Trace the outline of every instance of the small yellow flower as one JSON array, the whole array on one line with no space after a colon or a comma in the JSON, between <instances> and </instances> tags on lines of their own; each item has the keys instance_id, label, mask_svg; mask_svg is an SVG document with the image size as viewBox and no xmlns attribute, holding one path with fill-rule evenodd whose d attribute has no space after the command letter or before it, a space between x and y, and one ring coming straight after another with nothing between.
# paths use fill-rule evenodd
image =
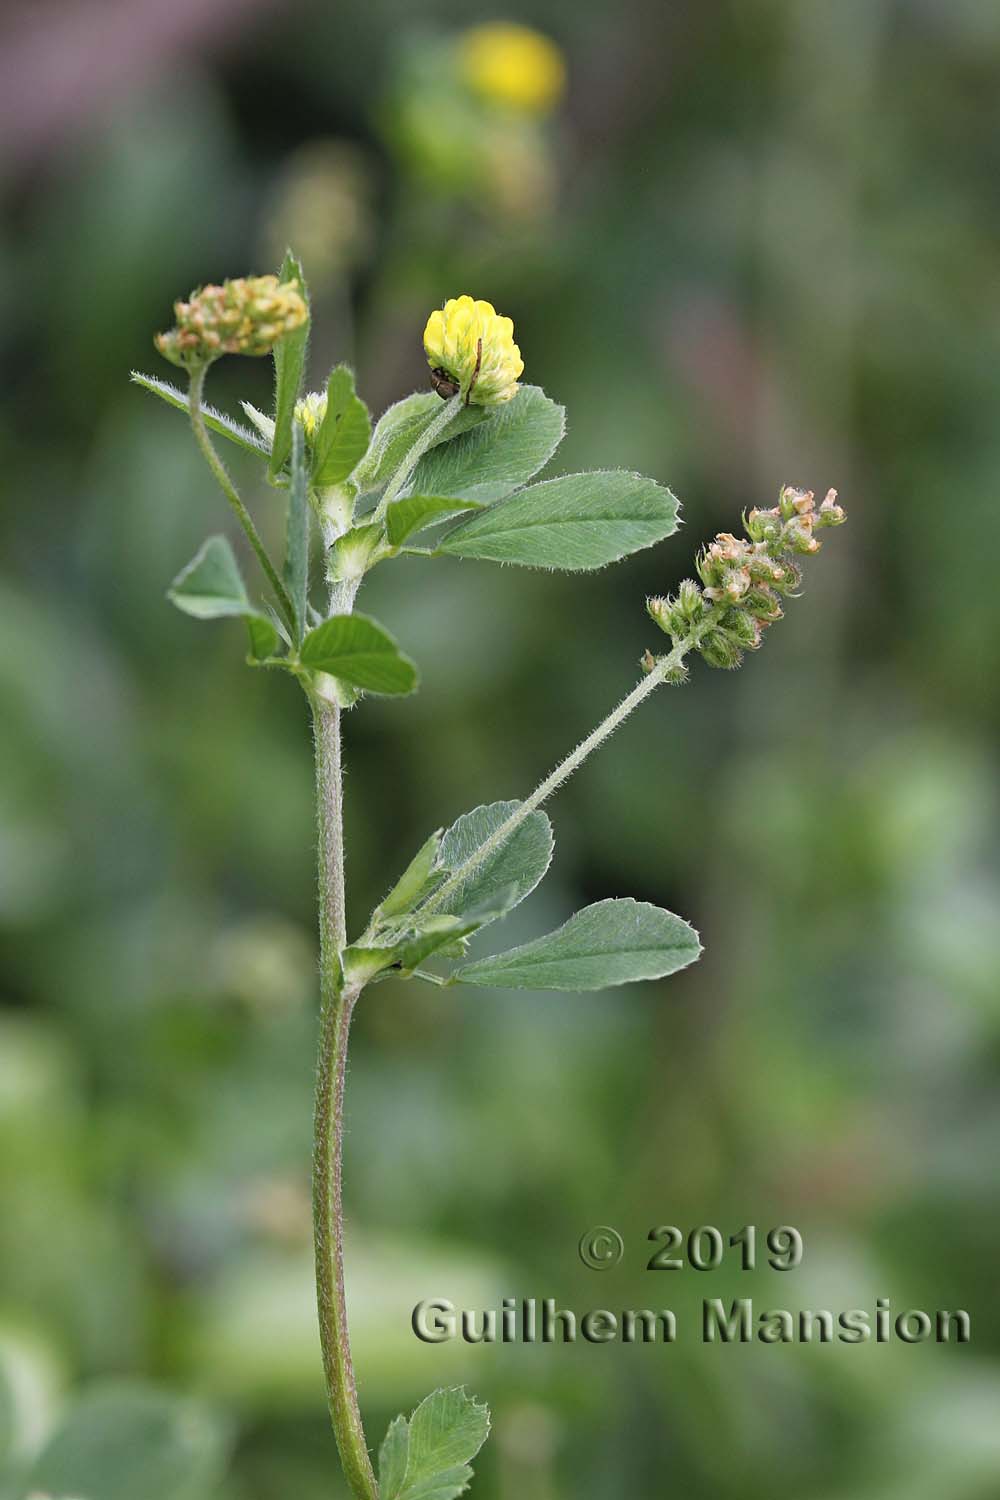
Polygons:
<instances>
[{"instance_id":1,"label":"small yellow flower","mask_svg":"<svg viewBox=\"0 0 1000 1500\"><path fill-rule=\"evenodd\" d=\"M564 92L566 72L563 56L559 48L545 36L530 28L512 23L496 22L474 27L464 33L459 43L459 61L466 82L481 97L506 107L538 115L548 113L558 102Z\"/></svg>"},{"instance_id":2,"label":"small yellow flower","mask_svg":"<svg viewBox=\"0 0 1000 1500\"><path fill-rule=\"evenodd\" d=\"M193 293L188 301L178 300L174 305L176 327L156 336L155 344L161 354L175 364L188 368L206 365L224 354L267 355L280 338L302 326L308 320L308 307L297 285L291 282L281 283L276 275L231 279L220 285L208 285Z\"/></svg>"},{"instance_id":3,"label":"small yellow flower","mask_svg":"<svg viewBox=\"0 0 1000 1500\"><path fill-rule=\"evenodd\" d=\"M307 442L313 442L326 415L328 400L325 392L312 392L300 399L296 404L294 411L295 418L303 428Z\"/></svg>"},{"instance_id":4,"label":"small yellow flower","mask_svg":"<svg viewBox=\"0 0 1000 1500\"><path fill-rule=\"evenodd\" d=\"M445 302L443 310L436 310L429 317L424 334L424 346L432 372L433 384L443 398L462 392L466 404L489 405L507 402L517 393L519 378L525 367L515 340L512 319L498 315L491 303L463 295Z\"/></svg>"}]
</instances>

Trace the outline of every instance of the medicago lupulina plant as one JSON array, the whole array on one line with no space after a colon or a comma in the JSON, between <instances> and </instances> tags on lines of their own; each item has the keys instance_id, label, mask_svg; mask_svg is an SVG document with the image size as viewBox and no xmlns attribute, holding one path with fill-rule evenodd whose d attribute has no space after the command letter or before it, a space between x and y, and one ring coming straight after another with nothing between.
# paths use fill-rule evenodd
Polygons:
<instances>
[{"instance_id":1,"label":"medicago lupulina plant","mask_svg":"<svg viewBox=\"0 0 1000 1500\"><path fill-rule=\"evenodd\" d=\"M800 559L820 549L818 532L845 519L832 490L817 508L811 493L784 488L776 506L744 515L745 538L723 533L702 550L674 596L647 600L648 615L671 640L661 655L646 651L638 684L525 799L482 805L429 836L355 938L349 939L345 901L341 739L342 716L368 694L407 695L417 687L417 668L382 625L353 606L368 571L403 554L577 571L600 568L671 536L678 524L678 503L666 487L627 471L600 471L531 481L553 456L564 434L564 411L540 389L520 382L523 367L511 320L465 295L430 314L424 336L432 389L404 397L372 425L348 367L337 365L321 392L302 395L309 322L308 295L300 266L289 254L279 274L208 285L175 305L176 326L155 340L159 351L188 374L188 392L136 373L136 382L188 414L194 438L256 554L271 595L263 606L252 601L229 541L211 536L169 589L170 600L196 619L241 616L249 633L249 663L292 673L304 689L314 729L317 792L321 1003L313 1169L315 1256L321 1342L332 1421L346 1478L357 1500L451 1500L469 1487L472 1460L488 1433L488 1410L459 1390L438 1391L390 1426L373 1473L355 1386L345 1301L341 1180L345 1080L350 1020L362 992L387 977L496 988L582 991L665 977L695 961L701 950L697 932L679 916L631 898L602 900L578 912L551 934L497 955L467 958L470 939L527 897L547 871L554 843L543 803L659 685L681 683L692 652L714 667L734 668L782 614L782 599L800 588ZM224 354L273 354L276 380L273 416L243 403L249 425L235 422L202 402L206 372ZM213 434L252 452L288 506L283 567L273 561L213 442ZM313 557L322 558L322 577L313 579Z\"/></svg>"}]
</instances>

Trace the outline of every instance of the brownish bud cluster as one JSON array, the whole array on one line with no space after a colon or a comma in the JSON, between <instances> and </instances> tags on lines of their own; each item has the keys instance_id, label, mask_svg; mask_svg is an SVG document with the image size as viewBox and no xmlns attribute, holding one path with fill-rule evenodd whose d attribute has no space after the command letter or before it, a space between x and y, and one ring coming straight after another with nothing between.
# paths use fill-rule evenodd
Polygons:
<instances>
[{"instance_id":1,"label":"brownish bud cluster","mask_svg":"<svg viewBox=\"0 0 1000 1500\"><path fill-rule=\"evenodd\" d=\"M784 487L775 508L751 511L743 517L747 538L721 532L695 559L700 583L686 578L672 597L647 599L647 610L653 620L677 644L695 634L694 644L710 665L729 669L740 665L744 651L759 648L765 628L782 617L781 598L798 591L802 573L794 557L816 553L821 545L815 531L840 524L847 518L831 489L817 510L813 492ZM698 630L707 624L711 616L711 628Z\"/></svg>"},{"instance_id":2,"label":"brownish bud cluster","mask_svg":"<svg viewBox=\"0 0 1000 1500\"><path fill-rule=\"evenodd\" d=\"M179 300L173 305L177 325L168 332L157 335L155 341L158 351L175 365L190 369L206 365L225 354L268 355L279 339L304 325L308 318L308 306L298 286L292 282L281 283L276 275L231 279L220 285L208 285L193 293L188 301Z\"/></svg>"}]
</instances>

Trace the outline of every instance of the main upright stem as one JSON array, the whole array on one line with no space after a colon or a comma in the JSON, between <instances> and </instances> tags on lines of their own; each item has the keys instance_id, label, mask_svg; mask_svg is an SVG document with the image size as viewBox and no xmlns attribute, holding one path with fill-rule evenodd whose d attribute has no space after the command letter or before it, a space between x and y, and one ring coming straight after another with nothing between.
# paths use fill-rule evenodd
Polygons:
<instances>
[{"instance_id":1,"label":"main upright stem","mask_svg":"<svg viewBox=\"0 0 1000 1500\"><path fill-rule=\"evenodd\" d=\"M313 1173L313 1206L318 1315L330 1414L345 1475L357 1500L377 1500L377 1487L366 1443L357 1394L349 1339L344 1278L342 1171L345 1090L350 1022L358 991L344 986L339 955L346 943L340 706L324 700L313 700L318 824L319 912L321 988L321 1016L315 1102Z\"/></svg>"}]
</instances>

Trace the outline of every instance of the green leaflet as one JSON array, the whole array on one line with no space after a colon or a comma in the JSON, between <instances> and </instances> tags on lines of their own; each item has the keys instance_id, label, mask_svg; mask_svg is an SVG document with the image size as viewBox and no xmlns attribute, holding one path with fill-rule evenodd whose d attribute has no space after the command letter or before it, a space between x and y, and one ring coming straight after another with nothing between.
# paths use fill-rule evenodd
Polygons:
<instances>
[{"instance_id":1,"label":"green leaflet","mask_svg":"<svg viewBox=\"0 0 1000 1500\"><path fill-rule=\"evenodd\" d=\"M274 434L268 471L273 478L280 472L291 454L294 408L300 394L306 359L309 331L308 320L302 327L279 339L274 347L275 387ZM279 279L283 282L297 282L302 295L308 304L308 292L301 265L289 250L280 268Z\"/></svg>"},{"instance_id":2,"label":"green leaflet","mask_svg":"<svg viewBox=\"0 0 1000 1500\"><path fill-rule=\"evenodd\" d=\"M257 432L236 422L214 408L203 405L201 411L207 428L218 435L226 438L259 457L268 455L271 446ZM188 413L188 399L186 394L178 388L167 382L133 370L129 376L132 382L163 400L168 405L183 412Z\"/></svg>"},{"instance_id":3,"label":"green leaflet","mask_svg":"<svg viewBox=\"0 0 1000 1500\"><path fill-rule=\"evenodd\" d=\"M538 386L523 386L512 400L490 410L487 418L474 427L432 448L417 464L410 487L417 494L459 497L484 504L496 501L526 483L549 461L565 433L565 409L551 400Z\"/></svg>"},{"instance_id":4,"label":"green leaflet","mask_svg":"<svg viewBox=\"0 0 1000 1500\"><path fill-rule=\"evenodd\" d=\"M418 679L415 663L401 652L393 637L371 617L356 613L332 616L307 634L300 648L300 660L303 666L329 674L366 691L382 694L407 694L415 689Z\"/></svg>"},{"instance_id":5,"label":"green leaflet","mask_svg":"<svg viewBox=\"0 0 1000 1500\"><path fill-rule=\"evenodd\" d=\"M467 1489L472 1477L471 1462L487 1438L490 1425L489 1408L466 1395L464 1388L450 1390L438 1390L421 1402L408 1422L400 1415L391 1424L379 1453L379 1500L454 1500Z\"/></svg>"},{"instance_id":6,"label":"green leaflet","mask_svg":"<svg viewBox=\"0 0 1000 1500\"><path fill-rule=\"evenodd\" d=\"M477 985L511 989L593 991L634 981L662 978L694 962L702 952L697 932L682 919L650 904L629 898L604 900L579 911L560 928L546 936L502 954L479 960L455 971L454 980Z\"/></svg>"},{"instance_id":7,"label":"green leaflet","mask_svg":"<svg viewBox=\"0 0 1000 1500\"><path fill-rule=\"evenodd\" d=\"M371 436L371 424L367 408L355 392L354 374L347 366L339 365L332 370L327 380L327 406L325 416L314 441L312 459L312 483L318 487L326 487L344 482L367 452Z\"/></svg>"},{"instance_id":8,"label":"green leaflet","mask_svg":"<svg viewBox=\"0 0 1000 1500\"><path fill-rule=\"evenodd\" d=\"M459 523L438 542L437 553L535 567L575 571L602 567L667 537L678 528L678 502L670 491L651 480L625 471L600 471L561 477L532 485Z\"/></svg>"}]
</instances>

